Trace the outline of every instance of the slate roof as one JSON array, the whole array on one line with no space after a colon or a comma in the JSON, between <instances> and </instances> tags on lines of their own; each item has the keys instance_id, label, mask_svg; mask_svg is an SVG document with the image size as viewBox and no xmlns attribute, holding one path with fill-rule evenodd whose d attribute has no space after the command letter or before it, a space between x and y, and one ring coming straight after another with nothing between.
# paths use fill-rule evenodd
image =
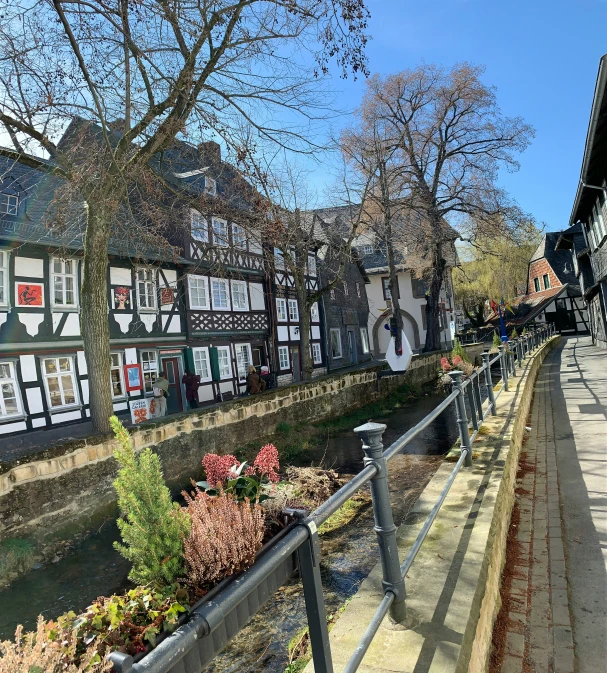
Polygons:
<instances>
[{"instance_id":1,"label":"slate roof","mask_svg":"<svg viewBox=\"0 0 607 673\"><path fill-rule=\"evenodd\" d=\"M510 304L514 312L506 311L506 323L510 325L523 325L530 321L558 297L569 287L569 294L576 296L575 289L567 285L563 285L532 294L522 295L512 300ZM493 311L487 319L487 322L495 324L499 321L499 316ZM579 287L577 293L579 296Z\"/></svg>"},{"instance_id":2,"label":"slate roof","mask_svg":"<svg viewBox=\"0 0 607 673\"><path fill-rule=\"evenodd\" d=\"M83 249L85 225L84 212L84 204L72 204L65 213L61 213L61 225L57 223L57 205L61 200L56 198L56 194L65 184L62 178L52 174L49 169L53 166L52 162L34 157L26 157L21 160L11 158L0 151L0 185L16 187L21 195L21 202L17 216L0 215L0 240L28 243L78 251ZM108 254L129 258L190 264L187 260L162 247L152 247L144 242L121 237L111 239L108 248ZM38 169L26 164L25 161L39 164ZM5 150L9 155L12 150Z\"/></svg>"},{"instance_id":3,"label":"slate roof","mask_svg":"<svg viewBox=\"0 0 607 673\"><path fill-rule=\"evenodd\" d=\"M560 232L547 232L544 236L538 247L530 259L530 263L543 258L548 262L559 280L563 285L568 284L577 284L577 280L574 271L572 255L568 249L557 248L557 244L561 235Z\"/></svg>"}]
</instances>

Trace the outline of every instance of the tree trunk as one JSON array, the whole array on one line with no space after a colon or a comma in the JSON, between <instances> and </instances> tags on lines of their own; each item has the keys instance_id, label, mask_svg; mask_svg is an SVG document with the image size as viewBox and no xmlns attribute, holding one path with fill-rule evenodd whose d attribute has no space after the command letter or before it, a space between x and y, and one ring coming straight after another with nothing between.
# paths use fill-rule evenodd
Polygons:
<instances>
[{"instance_id":1,"label":"tree trunk","mask_svg":"<svg viewBox=\"0 0 607 673\"><path fill-rule=\"evenodd\" d=\"M389 271L389 285L392 307L392 316L396 319L397 329L397 334L395 338L395 349L397 353L402 346L402 341L403 321L400 307L399 296L398 272L397 272L391 235L387 240L387 255Z\"/></svg>"},{"instance_id":2,"label":"tree trunk","mask_svg":"<svg viewBox=\"0 0 607 673\"><path fill-rule=\"evenodd\" d=\"M431 271L429 292L427 296L426 315L426 338L423 351L426 352L440 350L441 346L439 317L440 305L440 291L443 283L446 261L443 257L442 252L442 247L439 242L435 247L434 263Z\"/></svg>"},{"instance_id":3,"label":"tree trunk","mask_svg":"<svg viewBox=\"0 0 607 673\"><path fill-rule=\"evenodd\" d=\"M110 355L107 284L108 248L111 227L112 213L89 203L84 250L84 266L81 296L81 329L88 372L89 400L93 432L102 433L111 431L109 419L113 412L110 371Z\"/></svg>"}]
</instances>

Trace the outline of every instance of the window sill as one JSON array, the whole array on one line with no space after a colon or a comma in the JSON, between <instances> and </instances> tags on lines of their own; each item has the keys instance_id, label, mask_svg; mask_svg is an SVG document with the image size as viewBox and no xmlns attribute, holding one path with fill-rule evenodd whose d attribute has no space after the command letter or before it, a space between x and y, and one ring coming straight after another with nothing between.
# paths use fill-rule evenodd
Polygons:
<instances>
[{"instance_id":1,"label":"window sill","mask_svg":"<svg viewBox=\"0 0 607 673\"><path fill-rule=\"evenodd\" d=\"M247 306L247 308L235 308L234 306L233 311L236 312L247 312L250 310Z\"/></svg>"},{"instance_id":2,"label":"window sill","mask_svg":"<svg viewBox=\"0 0 607 673\"><path fill-rule=\"evenodd\" d=\"M51 304L51 310L53 311L57 311L73 313L77 313L80 311L80 307L74 307L72 306L68 307L64 305L59 305Z\"/></svg>"},{"instance_id":3,"label":"window sill","mask_svg":"<svg viewBox=\"0 0 607 673\"><path fill-rule=\"evenodd\" d=\"M9 416L4 416L0 417L0 425L17 421L22 421L26 419L26 415L24 414L19 414L15 415Z\"/></svg>"},{"instance_id":4,"label":"window sill","mask_svg":"<svg viewBox=\"0 0 607 673\"><path fill-rule=\"evenodd\" d=\"M155 314L159 311L155 308L139 308L138 311L139 314Z\"/></svg>"},{"instance_id":5,"label":"window sill","mask_svg":"<svg viewBox=\"0 0 607 673\"><path fill-rule=\"evenodd\" d=\"M334 360L343 359L343 355L338 355L340 356L332 356L333 361Z\"/></svg>"},{"instance_id":6,"label":"window sill","mask_svg":"<svg viewBox=\"0 0 607 673\"><path fill-rule=\"evenodd\" d=\"M81 410L83 406L82 404L74 404L72 405L68 405L60 407L55 407L49 408L49 415L53 415L69 411Z\"/></svg>"}]
</instances>

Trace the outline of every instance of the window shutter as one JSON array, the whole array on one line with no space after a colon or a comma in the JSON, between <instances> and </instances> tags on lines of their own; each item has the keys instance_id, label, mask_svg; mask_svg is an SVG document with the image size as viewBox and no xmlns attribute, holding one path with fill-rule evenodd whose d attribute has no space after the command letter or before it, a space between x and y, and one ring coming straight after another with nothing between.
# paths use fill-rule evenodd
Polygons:
<instances>
[{"instance_id":1,"label":"window shutter","mask_svg":"<svg viewBox=\"0 0 607 673\"><path fill-rule=\"evenodd\" d=\"M218 355L218 351L216 347L211 346L209 349L212 380L216 381L220 381L220 373Z\"/></svg>"},{"instance_id":2,"label":"window shutter","mask_svg":"<svg viewBox=\"0 0 607 673\"><path fill-rule=\"evenodd\" d=\"M187 347L185 350L186 368L192 373L196 372L195 371L195 367L193 353L192 348Z\"/></svg>"}]
</instances>

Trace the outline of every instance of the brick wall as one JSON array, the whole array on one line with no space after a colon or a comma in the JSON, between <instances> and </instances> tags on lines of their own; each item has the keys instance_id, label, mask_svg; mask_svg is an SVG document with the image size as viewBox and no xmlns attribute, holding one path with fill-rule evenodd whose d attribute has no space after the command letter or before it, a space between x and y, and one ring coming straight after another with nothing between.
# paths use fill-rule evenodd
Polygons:
<instances>
[{"instance_id":1,"label":"brick wall","mask_svg":"<svg viewBox=\"0 0 607 673\"><path fill-rule=\"evenodd\" d=\"M544 258L530 263L529 271L528 290L530 295L535 292L534 283L534 278L539 278L540 282L540 290L544 291L543 275L548 274L550 282L550 287L560 287L562 285L549 263Z\"/></svg>"}]
</instances>

